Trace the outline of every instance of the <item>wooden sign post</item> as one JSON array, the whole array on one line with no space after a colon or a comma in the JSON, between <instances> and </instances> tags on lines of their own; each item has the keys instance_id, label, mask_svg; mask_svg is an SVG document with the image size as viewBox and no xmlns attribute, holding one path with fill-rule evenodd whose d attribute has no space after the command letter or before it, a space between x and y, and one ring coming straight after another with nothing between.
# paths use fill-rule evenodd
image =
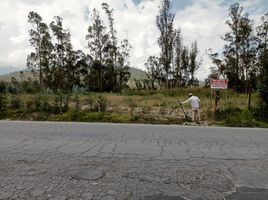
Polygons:
<instances>
[{"instance_id":1,"label":"wooden sign post","mask_svg":"<svg viewBox=\"0 0 268 200\"><path fill-rule=\"evenodd\" d=\"M226 105L227 97L227 92L228 84L228 80L222 79L224 80L220 79L212 79L211 82L211 106L213 106L212 103L213 90L216 91L215 98L215 116L216 118L218 111L219 113L220 107L220 90L226 90L226 96L225 103Z\"/></svg>"}]
</instances>

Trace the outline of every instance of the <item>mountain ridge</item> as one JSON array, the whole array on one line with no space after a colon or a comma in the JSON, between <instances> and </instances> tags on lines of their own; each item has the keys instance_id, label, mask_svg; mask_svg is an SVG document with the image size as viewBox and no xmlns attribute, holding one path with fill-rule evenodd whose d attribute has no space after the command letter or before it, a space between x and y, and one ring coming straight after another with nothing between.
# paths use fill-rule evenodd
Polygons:
<instances>
[{"instance_id":1,"label":"mountain ridge","mask_svg":"<svg viewBox=\"0 0 268 200\"><path fill-rule=\"evenodd\" d=\"M17 71L6 73L8 74L0 75L0 81L11 82L12 78L14 78L18 81L28 80L28 78L34 78L34 76L31 71L25 70L20 70L22 71ZM135 67L130 67L130 72L131 74L130 81L133 81L134 79L138 80L142 80L147 78L146 73L146 72L140 69L134 68Z\"/></svg>"}]
</instances>

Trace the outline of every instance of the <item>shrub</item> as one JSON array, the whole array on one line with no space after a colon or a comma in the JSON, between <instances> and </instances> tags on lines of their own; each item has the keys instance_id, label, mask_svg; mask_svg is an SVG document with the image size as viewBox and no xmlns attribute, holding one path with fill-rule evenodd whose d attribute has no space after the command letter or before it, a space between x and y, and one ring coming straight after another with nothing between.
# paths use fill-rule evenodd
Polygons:
<instances>
[{"instance_id":1,"label":"shrub","mask_svg":"<svg viewBox=\"0 0 268 200\"><path fill-rule=\"evenodd\" d=\"M7 87L7 83L3 81L0 81L0 93L6 93Z\"/></svg>"},{"instance_id":2,"label":"shrub","mask_svg":"<svg viewBox=\"0 0 268 200\"><path fill-rule=\"evenodd\" d=\"M259 123L254 116L254 112L252 112L248 110L242 110L238 108L233 108L231 107L221 111L219 111L218 118L224 122L224 125L234 127L257 127L261 125Z\"/></svg>"},{"instance_id":3,"label":"shrub","mask_svg":"<svg viewBox=\"0 0 268 200\"><path fill-rule=\"evenodd\" d=\"M262 107L258 108L254 110L252 110L253 115L256 119L266 122L268 122L268 111Z\"/></svg>"},{"instance_id":4,"label":"shrub","mask_svg":"<svg viewBox=\"0 0 268 200\"><path fill-rule=\"evenodd\" d=\"M37 94L30 97L26 102L26 109L30 112L52 112L53 109L50 103L49 102L48 96Z\"/></svg>"},{"instance_id":5,"label":"shrub","mask_svg":"<svg viewBox=\"0 0 268 200\"><path fill-rule=\"evenodd\" d=\"M94 111L92 112L98 111L98 108L96 108L95 101L96 101L93 97L89 96L85 99L85 102L84 103L88 106L87 110L90 111Z\"/></svg>"},{"instance_id":6,"label":"shrub","mask_svg":"<svg viewBox=\"0 0 268 200\"><path fill-rule=\"evenodd\" d=\"M12 95L11 98L10 105L11 109L17 109L21 108L22 104L22 100L19 95Z\"/></svg>"},{"instance_id":7,"label":"shrub","mask_svg":"<svg viewBox=\"0 0 268 200\"><path fill-rule=\"evenodd\" d=\"M53 105L53 112L57 114L61 114L67 111L68 111L69 107L70 94L68 92L67 94L59 92L59 93L56 94L54 98Z\"/></svg>"},{"instance_id":8,"label":"shrub","mask_svg":"<svg viewBox=\"0 0 268 200\"><path fill-rule=\"evenodd\" d=\"M100 96L97 97L97 101L96 101L98 109L98 112L106 112L109 102L106 98L100 95Z\"/></svg>"},{"instance_id":9,"label":"shrub","mask_svg":"<svg viewBox=\"0 0 268 200\"><path fill-rule=\"evenodd\" d=\"M13 85L12 84L8 84L10 85L7 85L7 89L6 89L8 93L15 94L19 93L19 89Z\"/></svg>"},{"instance_id":10,"label":"shrub","mask_svg":"<svg viewBox=\"0 0 268 200\"><path fill-rule=\"evenodd\" d=\"M5 111L7 108L7 99L6 95L2 94L0 94L0 111Z\"/></svg>"}]
</instances>

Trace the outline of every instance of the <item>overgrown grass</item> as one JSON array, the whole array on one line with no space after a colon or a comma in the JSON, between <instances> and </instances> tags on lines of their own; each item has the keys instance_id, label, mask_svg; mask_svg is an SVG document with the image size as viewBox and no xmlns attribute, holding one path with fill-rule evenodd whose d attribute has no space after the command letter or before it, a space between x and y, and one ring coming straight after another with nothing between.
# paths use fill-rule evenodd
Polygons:
<instances>
[{"instance_id":1,"label":"overgrown grass","mask_svg":"<svg viewBox=\"0 0 268 200\"><path fill-rule=\"evenodd\" d=\"M268 123L264 121L258 119L255 114L255 110L243 110L239 108L233 107L231 107L220 111L217 115L217 119L219 122L219 124L221 124L225 126L236 127L259 127L268 128Z\"/></svg>"},{"instance_id":2,"label":"overgrown grass","mask_svg":"<svg viewBox=\"0 0 268 200\"><path fill-rule=\"evenodd\" d=\"M170 116L168 114L172 108L178 105L178 100L183 101L187 99L190 92L197 96L201 99L201 117L203 121L214 123L225 126L248 127L268 127L267 116L258 116L257 106L258 104L258 94L252 94L252 111L247 111L247 106L248 102L247 95L243 94L237 94L230 91L221 91L221 109L216 117L214 113L214 98L211 98L211 90L195 88L191 89L182 88L180 89L175 89L155 91L131 90L121 93L96 93L74 94L70 97L70 101L67 108L60 113L57 100L57 95L45 94L38 94L34 95L26 94L19 94L15 95L5 94L5 98L2 99L3 105L0 112L0 119L44 120L59 121L103 122L126 123L182 124L185 119L179 119L176 115ZM186 111L190 112L190 104L184 104ZM153 113L150 111L159 109ZM177 111L179 113L183 115L181 111Z\"/></svg>"}]
</instances>

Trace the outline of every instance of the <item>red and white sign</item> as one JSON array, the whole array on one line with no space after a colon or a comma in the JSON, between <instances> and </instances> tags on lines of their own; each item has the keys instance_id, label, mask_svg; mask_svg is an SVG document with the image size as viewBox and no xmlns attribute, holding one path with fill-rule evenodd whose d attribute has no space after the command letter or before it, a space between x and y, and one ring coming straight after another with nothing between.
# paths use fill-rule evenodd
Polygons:
<instances>
[{"instance_id":1,"label":"red and white sign","mask_svg":"<svg viewBox=\"0 0 268 200\"><path fill-rule=\"evenodd\" d=\"M228 80L222 80L212 79L211 82L211 89L227 89L228 85Z\"/></svg>"}]
</instances>

